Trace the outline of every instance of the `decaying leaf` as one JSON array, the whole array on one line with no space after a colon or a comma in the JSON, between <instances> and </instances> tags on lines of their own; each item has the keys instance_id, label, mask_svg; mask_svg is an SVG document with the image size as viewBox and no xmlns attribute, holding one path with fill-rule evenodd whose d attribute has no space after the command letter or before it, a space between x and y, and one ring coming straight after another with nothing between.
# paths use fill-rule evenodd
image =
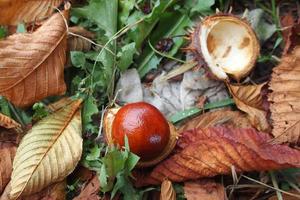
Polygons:
<instances>
[{"instance_id":1,"label":"decaying leaf","mask_svg":"<svg viewBox=\"0 0 300 200\"><path fill-rule=\"evenodd\" d=\"M286 55L287 53L291 53L292 50L298 45L300 45L300 34L299 36L300 30L300 22L299 20L296 24L293 16L292 13L288 13L282 17L280 23L282 27L282 34L285 45L283 51L283 55Z\"/></svg>"},{"instance_id":2,"label":"decaying leaf","mask_svg":"<svg viewBox=\"0 0 300 200\"><path fill-rule=\"evenodd\" d=\"M11 180L11 189L10 196L12 200L16 199L21 196L26 196L40 191L44 188L52 183L63 180L68 175L72 172L80 159L82 151L82 147L81 128L82 130L80 108L81 100L77 100L71 104L44 118L35 125L33 127L23 138L18 148L13 164L13 170Z\"/></svg>"},{"instance_id":3,"label":"decaying leaf","mask_svg":"<svg viewBox=\"0 0 300 200\"><path fill-rule=\"evenodd\" d=\"M87 41L88 40L81 38L83 37L89 39L93 39L95 36L95 34L89 31L88 31L82 27L78 26L74 26L76 27L70 27L68 32L72 33L68 35L68 47L69 51L87 51L91 49L91 42ZM79 36L76 36L77 35L79 35Z\"/></svg>"},{"instance_id":4,"label":"decaying leaf","mask_svg":"<svg viewBox=\"0 0 300 200\"><path fill-rule=\"evenodd\" d=\"M54 10L54 8L58 7L63 1L64 0L28 0L24 1L16 0L4 0L0 1L0 24L5 25L16 25L21 22L25 22L25 23L43 19L44 18L52 14Z\"/></svg>"},{"instance_id":5,"label":"decaying leaf","mask_svg":"<svg viewBox=\"0 0 300 200\"><path fill-rule=\"evenodd\" d=\"M282 194L282 198L285 200L299 200L299 198L297 197L286 194ZM300 195L299 191L295 190L291 190L287 192L297 195ZM269 198L268 200L278 200L278 197L275 193L275 195Z\"/></svg>"},{"instance_id":6,"label":"decaying leaf","mask_svg":"<svg viewBox=\"0 0 300 200\"><path fill-rule=\"evenodd\" d=\"M100 184L99 179L97 175L94 175L93 178L88 181L82 189L79 195L72 200L100 200L100 196L98 194L100 191Z\"/></svg>"},{"instance_id":7,"label":"decaying leaf","mask_svg":"<svg viewBox=\"0 0 300 200\"><path fill-rule=\"evenodd\" d=\"M226 198L225 194L226 195L224 186L211 180L207 179L185 182L184 185L184 193L187 200L225 200Z\"/></svg>"},{"instance_id":8,"label":"decaying leaf","mask_svg":"<svg viewBox=\"0 0 300 200\"><path fill-rule=\"evenodd\" d=\"M161 185L161 189L160 200L176 200L176 193L172 185L172 182L166 179L166 180L163 181Z\"/></svg>"},{"instance_id":9,"label":"decaying leaf","mask_svg":"<svg viewBox=\"0 0 300 200\"><path fill-rule=\"evenodd\" d=\"M238 111L233 111L226 109L223 109L219 110L205 113L190 120L184 123L178 130L179 133L196 128L202 128L216 126L222 125L226 125L227 127L240 128L251 128L251 125L247 117L242 113Z\"/></svg>"},{"instance_id":10,"label":"decaying leaf","mask_svg":"<svg viewBox=\"0 0 300 200\"><path fill-rule=\"evenodd\" d=\"M273 127L272 133L275 137L275 141L281 143L289 142L295 144L299 144L300 140L300 102L299 104L300 96L300 47L297 47L292 53L282 58L281 63L277 67L273 68L272 76L269 85L272 92L269 96L269 100L272 102L270 106L272 123Z\"/></svg>"},{"instance_id":11,"label":"decaying leaf","mask_svg":"<svg viewBox=\"0 0 300 200\"><path fill-rule=\"evenodd\" d=\"M300 167L300 151L291 148L285 145L271 144L267 142L272 138L264 133L258 132L254 129L240 129L228 128L219 126L207 128L191 130L183 133L181 138L179 138L177 146L174 152L176 153L156 166L150 173L138 178L135 185L140 186L152 184L159 184L167 177L170 181L179 182L207 177L211 177L222 174L231 174L232 166L234 166L237 172L272 170L293 167Z\"/></svg>"},{"instance_id":12,"label":"decaying leaf","mask_svg":"<svg viewBox=\"0 0 300 200\"><path fill-rule=\"evenodd\" d=\"M64 65L66 58L66 40L67 34L65 22L61 14L60 13L56 13L44 23L41 27L31 34L29 33L15 34L0 41L0 94L8 98L14 104L21 107L28 106L48 96L55 95L59 95L64 93L66 89L64 81ZM66 9L63 14L66 19L69 13Z\"/></svg>"},{"instance_id":13,"label":"decaying leaf","mask_svg":"<svg viewBox=\"0 0 300 200\"><path fill-rule=\"evenodd\" d=\"M6 186L10 180L12 169L13 159L15 155L17 147L16 144L9 142L1 142L0 140L0 156L1 154L0 163L0 194L3 192ZM2 131L0 134L3 134Z\"/></svg>"},{"instance_id":14,"label":"decaying leaf","mask_svg":"<svg viewBox=\"0 0 300 200\"><path fill-rule=\"evenodd\" d=\"M262 83L264 84L255 85L239 86L228 84L227 85L229 90L232 95L237 107L241 110L248 114L249 119L252 125L255 127L260 131L268 131L270 127L266 117L267 113L266 112L263 108L263 101L261 93L262 88L264 87L266 83Z\"/></svg>"}]
</instances>

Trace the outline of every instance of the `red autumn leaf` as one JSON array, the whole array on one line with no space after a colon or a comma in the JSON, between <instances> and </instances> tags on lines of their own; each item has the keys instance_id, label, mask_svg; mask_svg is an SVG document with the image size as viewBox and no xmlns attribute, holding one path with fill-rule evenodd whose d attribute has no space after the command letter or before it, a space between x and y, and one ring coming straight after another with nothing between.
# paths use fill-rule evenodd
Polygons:
<instances>
[{"instance_id":1,"label":"red autumn leaf","mask_svg":"<svg viewBox=\"0 0 300 200\"><path fill-rule=\"evenodd\" d=\"M136 185L141 186L155 184L160 184L166 178L174 182L180 182L188 180L198 179L204 177L211 177L222 174L230 174L233 165L237 172L272 170L294 167L300 167L300 151L291 148L285 145L272 144L268 143L271 137L264 133L258 132L254 129L232 129L221 127L215 127L199 129L195 129L184 132L178 143L177 147L175 150L176 153L156 166L152 171L136 180Z\"/></svg>"},{"instance_id":2,"label":"red autumn leaf","mask_svg":"<svg viewBox=\"0 0 300 200\"><path fill-rule=\"evenodd\" d=\"M94 175L93 178L88 181L82 189L80 193L77 197L74 198L74 200L99 200L101 199L99 195L98 194L100 190L100 183L98 178L97 175Z\"/></svg>"},{"instance_id":3,"label":"red autumn leaf","mask_svg":"<svg viewBox=\"0 0 300 200\"><path fill-rule=\"evenodd\" d=\"M184 185L184 193L187 200L200 200L198 199L205 200L225 200L226 198L225 192L225 188L220 184L208 179L201 179L201 180L185 182Z\"/></svg>"}]
</instances>

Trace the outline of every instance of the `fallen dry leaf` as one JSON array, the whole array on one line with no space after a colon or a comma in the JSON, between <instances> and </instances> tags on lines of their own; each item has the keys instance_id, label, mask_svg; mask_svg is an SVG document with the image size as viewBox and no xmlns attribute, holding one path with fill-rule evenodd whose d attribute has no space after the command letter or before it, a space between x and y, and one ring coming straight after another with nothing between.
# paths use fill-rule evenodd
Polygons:
<instances>
[{"instance_id":1,"label":"fallen dry leaf","mask_svg":"<svg viewBox=\"0 0 300 200\"><path fill-rule=\"evenodd\" d=\"M184 193L187 200L225 200L226 198L225 188L220 184L208 179L204 179L202 180L185 182L184 185Z\"/></svg>"},{"instance_id":2,"label":"fallen dry leaf","mask_svg":"<svg viewBox=\"0 0 300 200\"><path fill-rule=\"evenodd\" d=\"M69 28L68 43L68 47L69 51L89 51L91 48L91 42L90 42L86 39L90 39L91 41L95 36L95 34L89 31L88 31L82 27L78 26L74 26L76 27L71 27ZM83 38L87 38L85 39Z\"/></svg>"},{"instance_id":3,"label":"fallen dry leaf","mask_svg":"<svg viewBox=\"0 0 300 200\"><path fill-rule=\"evenodd\" d=\"M172 185L172 182L166 179L162 182L161 187L161 189L160 200L176 200L176 193Z\"/></svg>"},{"instance_id":4,"label":"fallen dry leaf","mask_svg":"<svg viewBox=\"0 0 300 200\"><path fill-rule=\"evenodd\" d=\"M1 113L0 114L0 127L3 127L7 129L12 129L16 131L17 133L21 133L22 131L21 125L17 122L11 118Z\"/></svg>"},{"instance_id":5,"label":"fallen dry leaf","mask_svg":"<svg viewBox=\"0 0 300 200\"><path fill-rule=\"evenodd\" d=\"M160 184L166 177L173 182L179 182L198 179L204 177L211 177L222 174L231 174L232 166L234 166L237 172L259 171L279 169L293 167L300 167L300 151L291 148L285 145L271 144L267 142L272 138L266 133L258 132L254 129L237 129L222 127L220 126L200 129L196 129L184 132L178 142L176 149L176 153L160 163L149 173L137 178L136 182L136 186L143 186L153 184Z\"/></svg>"},{"instance_id":6,"label":"fallen dry leaf","mask_svg":"<svg viewBox=\"0 0 300 200\"><path fill-rule=\"evenodd\" d=\"M287 53L291 53L292 50L298 45L300 45L300 35L299 37L300 29L300 21L297 23L296 24L293 16L291 12L282 17L280 23L282 28L282 32L283 38L285 44L282 55L286 55Z\"/></svg>"},{"instance_id":7,"label":"fallen dry leaf","mask_svg":"<svg viewBox=\"0 0 300 200\"><path fill-rule=\"evenodd\" d=\"M21 107L28 106L46 97L53 95L59 95L64 93L66 89L64 81L64 65L66 58L66 43L67 31L64 19L60 13L56 13L44 23L41 27L31 34L29 33L15 34L0 41L0 94L8 98L14 104ZM65 19L68 15L68 9L63 12Z\"/></svg>"},{"instance_id":8,"label":"fallen dry leaf","mask_svg":"<svg viewBox=\"0 0 300 200\"><path fill-rule=\"evenodd\" d=\"M99 195L98 194L100 190L100 184L99 179L97 175L94 175L93 178L88 181L84 186L81 191L79 195L72 200L99 200L101 199Z\"/></svg>"},{"instance_id":9,"label":"fallen dry leaf","mask_svg":"<svg viewBox=\"0 0 300 200\"><path fill-rule=\"evenodd\" d=\"M186 122L183 125L182 124L178 130L179 133L196 128L202 128L216 126L222 125L226 125L227 127L244 128L251 128L251 126L250 122L246 116L242 113L238 111L232 111L228 109L220 109L222 110L218 110L210 112L205 113L194 118Z\"/></svg>"},{"instance_id":10,"label":"fallen dry leaf","mask_svg":"<svg viewBox=\"0 0 300 200\"><path fill-rule=\"evenodd\" d=\"M16 0L4 0L0 1L0 24L3 25L16 25L21 22L25 22L25 23L43 19L53 13L55 7L57 7L64 1L62 0L28 0L24 1Z\"/></svg>"},{"instance_id":11,"label":"fallen dry leaf","mask_svg":"<svg viewBox=\"0 0 300 200\"><path fill-rule=\"evenodd\" d=\"M17 200L65 200L66 198L66 180L59 182L51 185L39 192L32 195L18 198ZM9 195L11 188L10 183L6 186L5 190L0 197L0 200L10 200Z\"/></svg>"},{"instance_id":12,"label":"fallen dry leaf","mask_svg":"<svg viewBox=\"0 0 300 200\"><path fill-rule=\"evenodd\" d=\"M1 154L0 163L0 194L3 192L6 186L10 180L12 169L13 159L15 155L17 147L17 145L11 142L1 142L0 140L0 156ZM3 132L0 132L0 134L3 134Z\"/></svg>"},{"instance_id":13,"label":"fallen dry leaf","mask_svg":"<svg viewBox=\"0 0 300 200\"><path fill-rule=\"evenodd\" d=\"M299 144L300 140L300 102L299 104L300 96L300 47L297 47L292 53L282 58L280 64L274 68L269 85L272 91L269 95L269 101L272 102L270 106L271 116L273 128L272 133L275 137L275 142L282 143L289 142L295 144Z\"/></svg>"},{"instance_id":14,"label":"fallen dry leaf","mask_svg":"<svg viewBox=\"0 0 300 200\"><path fill-rule=\"evenodd\" d=\"M80 109L81 100L76 100L71 104L44 118L33 126L31 130L23 137L18 148L13 164L13 170L11 178L11 189L10 196L11 200L16 199L21 196L27 196L40 191L51 184L62 180L73 171L81 157L82 147L81 128L82 130Z\"/></svg>"},{"instance_id":15,"label":"fallen dry leaf","mask_svg":"<svg viewBox=\"0 0 300 200\"><path fill-rule=\"evenodd\" d=\"M286 194L281 193L284 200L300 200L298 199L300 198L296 197ZM299 191L294 190L290 190L287 192L292 193L296 195L300 195ZM278 197L275 193L275 195L267 199L270 200L278 200Z\"/></svg>"},{"instance_id":16,"label":"fallen dry leaf","mask_svg":"<svg viewBox=\"0 0 300 200\"><path fill-rule=\"evenodd\" d=\"M237 107L241 110L248 114L249 119L252 125L258 129L260 131L268 131L270 128L268 121L266 116L267 114L263 107L263 99L261 93L261 91L263 87L267 83L262 83L264 84L255 85L239 86L235 85L227 84L229 90L232 95Z\"/></svg>"}]
</instances>

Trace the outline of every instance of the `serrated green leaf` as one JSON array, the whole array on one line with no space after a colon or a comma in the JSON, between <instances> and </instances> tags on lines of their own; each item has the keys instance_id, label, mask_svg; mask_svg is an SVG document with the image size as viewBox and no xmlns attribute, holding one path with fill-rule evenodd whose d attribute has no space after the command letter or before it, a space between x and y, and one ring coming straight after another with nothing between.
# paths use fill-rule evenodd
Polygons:
<instances>
[{"instance_id":1,"label":"serrated green leaf","mask_svg":"<svg viewBox=\"0 0 300 200\"><path fill-rule=\"evenodd\" d=\"M85 100L83 105L83 109L82 120L84 129L86 129L87 125L91 123L92 121L92 116L97 113L99 112L97 105L96 99L92 96L88 96Z\"/></svg>"},{"instance_id":2,"label":"serrated green leaf","mask_svg":"<svg viewBox=\"0 0 300 200\"><path fill-rule=\"evenodd\" d=\"M126 168L128 174L134 167L135 167L138 162L140 158L140 157L131 152L129 152L128 157L126 161L126 162L125 166L126 165L125 169Z\"/></svg>"},{"instance_id":3,"label":"serrated green leaf","mask_svg":"<svg viewBox=\"0 0 300 200\"><path fill-rule=\"evenodd\" d=\"M106 170L105 165L102 165L100 169L100 173L99 171L98 176L100 183L100 184L102 188L106 188L108 184L107 179L108 176Z\"/></svg>"},{"instance_id":4,"label":"serrated green leaf","mask_svg":"<svg viewBox=\"0 0 300 200\"><path fill-rule=\"evenodd\" d=\"M71 54L71 61L73 65L74 66L80 68L84 68L86 62L86 58L84 53L80 51L71 51L70 56Z\"/></svg>"},{"instance_id":5,"label":"serrated green leaf","mask_svg":"<svg viewBox=\"0 0 300 200\"><path fill-rule=\"evenodd\" d=\"M135 47L135 43L133 42L122 47L120 52L118 54L119 59L118 64L118 68L119 66L120 71L124 71L132 64L133 60L133 55L134 55L136 51Z\"/></svg>"},{"instance_id":6,"label":"serrated green leaf","mask_svg":"<svg viewBox=\"0 0 300 200\"><path fill-rule=\"evenodd\" d=\"M127 20L131 10L133 9L135 4L135 0L120 0L119 3L120 10L119 15L119 19L121 26L126 25Z\"/></svg>"},{"instance_id":7,"label":"serrated green leaf","mask_svg":"<svg viewBox=\"0 0 300 200\"><path fill-rule=\"evenodd\" d=\"M2 39L6 37L7 33L7 31L5 27L1 26L0 27L0 39Z\"/></svg>"},{"instance_id":8,"label":"serrated green leaf","mask_svg":"<svg viewBox=\"0 0 300 200\"><path fill-rule=\"evenodd\" d=\"M36 122L37 121L49 115L49 113L45 106L42 102L37 102L39 103L35 103L32 108L34 111L33 118Z\"/></svg>"}]
</instances>

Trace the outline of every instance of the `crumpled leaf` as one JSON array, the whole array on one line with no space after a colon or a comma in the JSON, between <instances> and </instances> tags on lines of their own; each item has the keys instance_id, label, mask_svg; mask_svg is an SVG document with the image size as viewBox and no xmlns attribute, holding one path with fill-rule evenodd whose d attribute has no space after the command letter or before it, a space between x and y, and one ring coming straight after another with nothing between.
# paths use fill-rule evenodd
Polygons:
<instances>
[{"instance_id":1,"label":"crumpled leaf","mask_svg":"<svg viewBox=\"0 0 300 200\"><path fill-rule=\"evenodd\" d=\"M228 127L237 128L251 128L251 126L250 122L246 116L242 113L238 111L233 111L226 109L223 109L219 110L208 112L193 118L194 119L190 119L181 125L178 130L179 133L190 130L196 128L203 128L216 126L225 125Z\"/></svg>"},{"instance_id":2,"label":"crumpled leaf","mask_svg":"<svg viewBox=\"0 0 300 200\"><path fill-rule=\"evenodd\" d=\"M94 175L84 186L81 190L80 194L72 200L99 200L101 199L99 195L98 194L100 191L100 184L99 179L97 175Z\"/></svg>"},{"instance_id":3,"label":"crumpled leaf","mask_svg":"<svg viewBox=\"0 0 300 200\"><path fill-rule=\"evenodd\" d=\"M67 32L65 22L60 13L56 13L44 23L41 27L31 34L30 33L16 34L10 36L5 39L0 41L0 95L4 96L16 105L21 107L28 106L46 97L53 95L59 95L64 93L66 89L64 81L64 66L66 58L66 36ZM66 9L63 13L65 18L67 18L68 12Z\"/></svg>"},{"instance_id":4,"label":"crumpled leaf","mask_svg":"<svg viewBox=\"0 0 300 200\"><path fill-rule=\"evenodd\" d=\"M204 177L211 177L222 174L231 174L233 165L237 172L260 171L296 167L300 167L300 151L289 147L285 145L272 144L268 143L271 137L264 133L258 132L254 129L237 129L218 126L220 127L214 127L199 129L194 129L183 133L179 139L173 155L159 164L150 172L136 179L136 186L142 186L161 183L166 177L173 182L179 182L198 179Z\"/></svg>"},{"instance_id":5,"label":"crumpled leaf","mask_svg":"<svg viewBox=\"0 0 300 200\"><path fill-rule=\"evenodd\" d=\"M225 99L228 95L223 82L210 79L204 68L191 70L184 73L183 80L177 81L172 81L163 79L164 73L156 77L151 85L147 84L141 84L141 82L136 69L129 69L122 74L117 84L116 92L118 92L117 101L123 103L128 103L140 101L148 102L158 108L166 117L170 117L177 112L194 107L195 107L200 96L206 96L208 102L213 102Z\"/></svg>"},{"instance_id":6,"label":"crumpled leaf","mask_svg":"<svg viewBox=\"0 0 300 200\"><path fill-rule=\"evenodd\" d=\"M18 148L13 164L13 171L11 179L11 189L10 196L12 200L16 199L21 196L31 195L32 194L40 191L52 183L60 181L72 172L80 159L82 151L81 124L81 116L79 107L81 103L81 100L76 100L71 104L44 118L33 126L33 127L23 138Z\"/></svg>"},{"instance_id":7,"label":"crumpled leaf","mask_svg":"<svg viewBox=\"0 0 300 200\"><path fill-rule=\"evenodd\" d=\"M189 181L184 183L184 193L187 200L200 200L198 199L205 200L227 200L224 186L211 180L207 179L199 179L201 180L193 181Z\"/></svg>"},{"instance_id":8,"label":"crumpled leaf","mask_svg":"<svg viewBox=\"0 0 300 200\"><path fill-rule=\"evenodd\" d=\"M261 93L262 88L264 87L266 83L262 83L264 84L242 86L227 84L229 90L238 108L248 114L249 119L252 125L258 129L260 131L268 131L270 127L266 116L267 114L263 107L263 99Z\"/></svg>"},{"instance_id":9,"label":"crumpled leaf","mask_svg":"<svg viewBox=\"0 0 300 200\"><path fill-rule=\"evenodd\" d=\"M295 144L299 144L300 140L300 106L299 102L300 98L300 47L297 47L292 53L285 56L281 59L281 63L277 67L273 68L273 71L269 85L272 91L269 95L269 101L272 102L270 106L271 116L273 128L272 133L275 137L275 141L281 143L289 142Z\"/></svg>"},{"instance_id":10,"label":"crumpled leaf","mask_svg":"<svg viewBox=\"0 0 300 200\"><path fill-rule=\"evenodd\" d=\"M172 182L166 179L166 180L163 181L161 185L161 189L160 200L176 200L176 193L172 185Z\"/></svg>"},{"instance_id":11,"label":"crumpled leaf","mask_svg":"<svg viewBox=\"0 0 300 200\"><path fill-rule=\"evenodd\" d=\"M24 1L16 0L3 0L5 1L0 1L0 24L5 25L16 25L21 22L25 22L25 23L43 19L44 18L51 15L56 7L57 7L64 1L62 0L28 0Z\"/></svg>"}]
</instances>

